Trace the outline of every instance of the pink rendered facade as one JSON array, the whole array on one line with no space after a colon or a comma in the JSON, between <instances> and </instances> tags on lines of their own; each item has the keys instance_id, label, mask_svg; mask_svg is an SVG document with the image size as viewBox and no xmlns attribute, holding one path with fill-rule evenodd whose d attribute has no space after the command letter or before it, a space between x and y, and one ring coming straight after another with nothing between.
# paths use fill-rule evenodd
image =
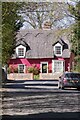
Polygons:
<instances>
[{"instance_id":1,"label":"pink rendered facade","mask_svg":"<svg viewBox=\"0 0 80 120\"><path fill-rule=\"evenodd\" d=\"M31 31L31 30L29 31L21 31L17 37L17 41L14 51L15 49L15 53L12 55L12 59L9 60L8 64L15 67L18 68L15 70L19 72L17 73L25 73L27 67L35 65L39 68L41 73L61 73L65 71L70 71L74 65L74 55L70 50L71 45L70 44L66 37L61 38L57 39L54 36L54 31L50 30L49 31L39 30L35 30ZM11 68L15 69L13 67ZM22 37L20 36L24 36ZM25 36L25 39L24 37Z\"/></svg>"},{"instance_id":2,"label":"pink rendered facade","mask_svg":"<svg viewBox=\"0 0 80 120\"><path fill-rule=\"evenodd\" d=\"M36 59L31 59L21 58L23 59L18 58L16 59L12 59L9 61L9 65L11 65L17 67L18 67L19 64L23 64L27 67L31 66L35 64L39 69L40 67L41 62L48 62L48 69L49 71L47 72L52 71L52 60L53 59L49 58L44 59L46 58Z\"/></svg>"},{"instance_id":3,"label":"pink rendered facade","mask_svg":"<svg viewBox=\"0 0 80 120\"><path fill-rule=\"evenodd\" d=\"M48 73L52 73L53 72L53 67L54 67L52 63L53 60L60 60L60 61L64 61L64 71L68 71L68 68L70 66L70 59L69 58L65 58L65 59L64 58L56 58L56 59L53 59L53 58L41 58L41 59L27 59L27 58L16 58L16 59L10 59L10 61L9 61L9 66L11 65L11 66L18 67L19 64L24 64L27 67L31 66L35 64L39 68L41 67L41 63L43 62L44 63L44 62L47 62L48 63ZM53 66L53 67L52 67Z\"/></svg>"}]
</instances>

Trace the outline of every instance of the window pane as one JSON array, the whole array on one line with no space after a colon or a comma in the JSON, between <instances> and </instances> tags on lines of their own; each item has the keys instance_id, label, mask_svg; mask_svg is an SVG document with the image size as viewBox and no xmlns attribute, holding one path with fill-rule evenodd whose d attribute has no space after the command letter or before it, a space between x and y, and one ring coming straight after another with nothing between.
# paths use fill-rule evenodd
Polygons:
<instances>
[{"instance_id":1,"label":"window pane","mask_svg":"<svg viewBox=\"0 0 80 120\"><path fill-rule=\"evenodd\" d=\"M45 63L46 64L42 64L42 73L47 73L47 64Z\"/></svg>"},{"instance_id":2,"label":"window pane","mask_svg":"<svg viewBox=\"0 0 80 120\"><path fill-rule=\"evenodd\" d=\"M55 53L57 54L61 54L61 46L55 46Z\"/></svg>"},{"instance_id":3,"label":"window pane","mask_svg":"<svg viewBox=\"0 0 80 120\"><path fill-rule=\"evenodd\" d=\"M24 56L24 48L18 48L18 56Z\"/></svg>"},{"instance_id":4,"label":"window pane","mask_svg":"<svg viewBox=\"0 0 80 120\"><path fill-rule=\"evenodd\" d=\"M24 65L19 65L19 73L24 73Z\"/></svg>"},{"instance_id":5,"label":"window pane","mask_svg":"<svg viewBox=\"0 0 80 120\"><path fill-rule=\"evenodd\" d=\"M63 63L62 61L54 61L54 71L57 72L62 72L63 68L62 62Z\"/></svg>"}]
</instances>

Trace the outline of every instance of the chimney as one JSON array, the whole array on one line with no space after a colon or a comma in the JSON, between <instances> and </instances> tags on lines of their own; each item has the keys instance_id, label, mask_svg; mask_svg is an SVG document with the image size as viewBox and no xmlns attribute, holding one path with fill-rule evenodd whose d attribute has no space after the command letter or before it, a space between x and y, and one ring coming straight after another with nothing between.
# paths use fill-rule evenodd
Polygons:
<instances>
[{"instance_id":1,"label":"chimney","mask_svg":"<svg viewBox=\"0 0 80 120\"><path fill-rule=\"evenodd\" d=\"M52 29L51 28L51 22L50 21L46 21L43 26L43 29L48 30Z\"/></svg>"}]
</instances>

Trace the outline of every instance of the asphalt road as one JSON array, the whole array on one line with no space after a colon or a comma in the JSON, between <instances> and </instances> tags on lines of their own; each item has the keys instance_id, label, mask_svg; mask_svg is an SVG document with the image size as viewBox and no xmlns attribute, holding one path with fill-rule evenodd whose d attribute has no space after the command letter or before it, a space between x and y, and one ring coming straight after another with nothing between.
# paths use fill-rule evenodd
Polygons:
<instances>
[{"instance_id":1,"label":"asphalt road","mask_svg":"<svg viewBox=\"0 0 80 120\"><path fill-rule=\"evenodd\" d=\"M5 90L2 93L2 115L3 119L22 119L32 119L45 118L45 120L49 118L53 118L57 120L58 119L63 119L61 118L67 119L71 118L69 119L79 120L80 116L80 91L77 91L77 89L69 89L61 90L51 84L51 87L49 82L48 82L43 85L43 83L39 84L41 85L37 84L37 83L32 86L32 82L31 84L29 83L26 84L24 80L24 82L16 81L18 82L8 82L5 87L4 85Z\"/></svg>"}]
</instances>

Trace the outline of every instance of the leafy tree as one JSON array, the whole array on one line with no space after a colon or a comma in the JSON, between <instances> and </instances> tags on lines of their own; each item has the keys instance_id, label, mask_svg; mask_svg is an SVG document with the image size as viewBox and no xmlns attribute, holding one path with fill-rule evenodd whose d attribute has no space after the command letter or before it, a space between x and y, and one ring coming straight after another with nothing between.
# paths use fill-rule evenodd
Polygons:
<instances>
[{"instance_id":1,"label":"leafy tree","mask_svg":"<svg viewBox=\"0 0 80 120\"><path fill-rule=\"evenodd\" d=\"M72 44L72 50L75 54L75 58L76 64L75 68L79 71L80 71L80 63L79 65L80 61L80 1L76 3L75 6L71 5L69 5L69 9L71 13L72 17L76 18L75 19L75 23L73 29L73 35L71 40Z\"/></svg>"},{"instance_id":2,"label":"leafy tree","mask_svg":"<svg viewBox=\"0 0 80 120\"><path fill-rule=\"evenodd\" d=\"M21 17L19 13L19 11L21 8L22 3L17 3L19 2L15 3L17 2L2 2L2 63L3 65L7 63L7 62L10 58L13 52L14 52L13 49L15 45L15 39L16 39L15 37L17 32L20 28L22 25L22 21Z\"/></svg>"},{"instance_id":3,"label":"leafy tree","mask_svg":"<svg viewBox=\"0 0 80 120\"><path fill-rule=\"evenodd\" d=\"M68 22L66 23L71 22L71 20L70 15L68 19L68 14L66 13L70 12L66 9L68 9L68 7L67 3L55 2L29 2L25 4L21 12L23 17L24 17L24 19L28 26L32 26L30 27L35 29L38 28L42 29L43 27L44 22L49 21L51 24L51 29L54 29L54 25L55 26L59 28L61 27L61 23L63 26L66 26L66 24L63 19L64 19L66 18Z\"/></svg>"}]
</instances>

